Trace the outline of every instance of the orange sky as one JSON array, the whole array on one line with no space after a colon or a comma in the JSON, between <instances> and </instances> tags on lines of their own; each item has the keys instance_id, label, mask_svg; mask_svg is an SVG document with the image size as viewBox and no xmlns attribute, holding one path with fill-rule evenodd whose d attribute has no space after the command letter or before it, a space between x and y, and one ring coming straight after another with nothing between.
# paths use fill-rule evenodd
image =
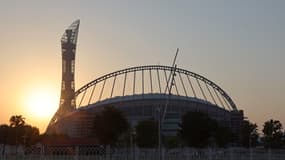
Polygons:
<instances>
[{"instance_id":1,"label":"orange sky","mask_svg":"<svg viewBox=\"0 0 285 160\"><path fill-rule=\"evenodd\" d=\"M30 111L29 100L36 94L42 94L48 97L47 101L52 105L53 111L57 108L60 92L61 70L61 59L60 38L66 27L75 19L81 19L76 59L76 89L97 77L110 72L132 66L151 64L157 64L170 65L176 48L180 47L180 53L177 61L178 66L205 76L219 85L226 90L236 103L238 108L244 110L246 115L251 121L256 122L261 126L264 121L270 118L279 119L285 125L284 93L285 87L284 60L285 24L284 1L263 1L242 3L238 1L215 1L215 3L211 1L159 1L155 2L149 1L132 2L128 1L99 2L81 1L70 3L66 1L50 1L46 2L30 1L9 1L1 3L0 10L1 25L0 36L0 69L1 73L0 86L1 90L0 95L0 123L7 123L11 115L20 114L26 117L27 122L37 126L43 131L51 117L40 116Z\"/></svg>"}]
</instances>

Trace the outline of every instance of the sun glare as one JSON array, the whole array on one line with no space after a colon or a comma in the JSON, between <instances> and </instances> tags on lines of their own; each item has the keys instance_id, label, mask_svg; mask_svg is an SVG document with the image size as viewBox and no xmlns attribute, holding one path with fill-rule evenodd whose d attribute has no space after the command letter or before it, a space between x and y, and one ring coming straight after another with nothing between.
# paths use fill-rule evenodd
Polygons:
<instances>
[{"instance_id":1,"label":"sun glare","mask_svg":"<svg viewBox=\"0 0 285 160\"><path fill-rule=\"evenodd\" d=\"M37 89L39 90L34 90L27 95L26 102L27 111L28 111L30 115L36 118L51 118L56 111L56 110L58 107L58 98L56 94L52 91L48 89Z\"/></svg>"}]
</instances>

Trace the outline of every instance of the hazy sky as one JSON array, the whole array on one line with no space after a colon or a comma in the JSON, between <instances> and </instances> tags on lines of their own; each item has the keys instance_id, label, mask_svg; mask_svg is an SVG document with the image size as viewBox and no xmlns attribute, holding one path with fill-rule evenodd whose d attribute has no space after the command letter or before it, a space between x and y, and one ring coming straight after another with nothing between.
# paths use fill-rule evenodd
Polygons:
<instances>
[{"instance_id":1,"label":"hazy sky","mask_svg":"<svg viewBox=\"0 0 285 160\"><path fill-rule=\"evenodd\" d=\"M84 0L73 1L69 0L53 1L23 1L8 0L1 1L0 10L1 27L0 34L0 98L0 123L6 123L11 115L20 114L27 118L28 123L38 126L43 131L51 117L40 119L28 114L26 102L27 95L38 88L49 88L59 100L61 75L61 57L60 38L65 29L76 19L81 19L76 58L76 89L99 76L110 72L132 66L151 64L170 65L176 49L180 47L180 53L177 61L178 67L186 69L202 75L213 81L226 90L236 103L238 108L244 110L246 115L251 121L256 122L261 126L263 122L271 118L278 119L285 125L285 71L285 44L285 0L255 0L247 1L213 0L205 1L201 0L193 1L188 0L182 1L165 0L159 1L148 0L140 1L90 1Z\"/></svg>"}]
</instances>

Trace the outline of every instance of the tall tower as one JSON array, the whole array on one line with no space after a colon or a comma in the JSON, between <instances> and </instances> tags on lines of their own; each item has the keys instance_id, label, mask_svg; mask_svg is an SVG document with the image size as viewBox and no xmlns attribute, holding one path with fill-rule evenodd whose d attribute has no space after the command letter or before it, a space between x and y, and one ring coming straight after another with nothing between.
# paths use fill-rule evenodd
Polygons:
<instances>
[{"instance_id":1,"label":"tall tower","mask_svg":"<svg viewBox=\"0 0 285 160\"><path fill-rule=\"evenodd\" d=\"M75 67L75 60L76 46L77 40L80 21L76 20L66 29L61 39L62 57L62 75L61 92L59 108L51 120L47 129L47 133L52 132L52 125L55 123L62 117L76 108L75 93L75 85L74 81Z\"/></svg>"}]
</instances>

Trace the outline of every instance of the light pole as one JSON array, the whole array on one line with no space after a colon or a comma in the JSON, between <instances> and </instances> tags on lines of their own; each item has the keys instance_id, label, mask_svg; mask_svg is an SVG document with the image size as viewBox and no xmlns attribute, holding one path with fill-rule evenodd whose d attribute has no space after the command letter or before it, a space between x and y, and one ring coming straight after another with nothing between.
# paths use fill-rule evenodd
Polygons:
<instances>
[{"instance_id":1,"label":"light pole","mask_svg":"<svg viewBox=\"0 0 285 160\"><path fill-rule=\"evenodd\" d=\"M165 106L163 110L163 113L161 113L161 107L158 108L159 113L158 118L158 142L159 156L159 160L162 160L162 131L161 131L163 123L166 113L170 98L171 94L172 86L173 86L175 82L174 78L176 74L175 74L177 66L176 63L175 65L176 59L179 51L178 47L173 61L173 63L171 69L170 75L169 75L166 86L165 92L166 94L168 90L168 94L166 100ZM169 84L170 81L170 86Z\"/></svg>"},{"instance_id":2,"label":"light pole","mask_svg":"<svg viewBox=\"0 0 285 160\"><path fill-rule=\"evenodd\" d=\"M249 148L250 156L250 160L252 160L252 152L251 139L251 131L249 134Z\"/></svg>"},{"instance_id":3,"label":"light pole","mask_svg":"<svg viewBox=\"0 0 285 160\"><path fill-rule=\"evenodd\" d=\"M132 147L133 153L133 160L135 160L136 156L136 145L135 141L136 137L136 131L137 130L133 129L131 134L133 135L130 135L134 138L132 138L133 142L132 141L133 147L132 145L133 149Z\"/></svg>"},{"instance_id":4,"label":"light pole","mask_svg":"<svg viewBox=\"0 0 285 160\"><path fill-rule=\"evenodd\" d=\"M133 159L134 160L135 160L135 140L136 132L134 128L132 128L130 132L130 149L131 155L130 155Z\"/></svg>"}]
</instances>

